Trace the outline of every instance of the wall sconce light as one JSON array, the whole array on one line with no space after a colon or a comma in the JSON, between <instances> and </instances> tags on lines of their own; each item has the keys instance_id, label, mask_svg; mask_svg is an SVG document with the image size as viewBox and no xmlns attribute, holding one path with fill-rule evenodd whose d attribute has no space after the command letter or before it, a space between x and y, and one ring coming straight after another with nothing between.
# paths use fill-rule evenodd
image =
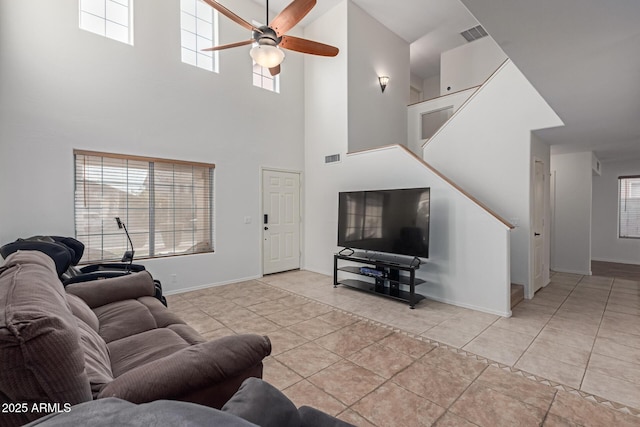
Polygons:
<instances>
[{"instance_id":1,"label":"wall sconce light","mask_svg":"<svg viewBox=\"0 0 640 427\"><path fill-rule=\"evenodd\" d=\"M379 82L382 92L383 94L389 81L389 77L387 76L380 76L379 78Z\"/></svg>"}]
</instances>

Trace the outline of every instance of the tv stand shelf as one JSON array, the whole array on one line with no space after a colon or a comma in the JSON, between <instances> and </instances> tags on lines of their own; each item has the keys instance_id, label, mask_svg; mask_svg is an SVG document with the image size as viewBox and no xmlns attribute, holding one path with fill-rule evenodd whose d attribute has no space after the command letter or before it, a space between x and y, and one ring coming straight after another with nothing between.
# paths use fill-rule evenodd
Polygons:
<instances>
[{"instance_id":1,"label":"tv stand shelf","mask_svg":"<svg viewBox=\"0 0 640 427\"><path fill-rule=\"evenodd\" d=\"M425 283L425 280L415 278L415 270L419 269L419 264L410 264L382 258L378 259L363 253L354 252L350 255L334 254L334 288L341 285L409 303L411 309L415 309L415 304L426 297L415 293L415 286ZM370 280L364 280L352 278L345 278L339 279L339 272L365 277ZM347 265L339 266L339 260L349 261L360 265ZM400 289L400 285L409 286L409 291ZM367 270L362 270L362 266L372 266Z\"/></svg>"}]
</instances>

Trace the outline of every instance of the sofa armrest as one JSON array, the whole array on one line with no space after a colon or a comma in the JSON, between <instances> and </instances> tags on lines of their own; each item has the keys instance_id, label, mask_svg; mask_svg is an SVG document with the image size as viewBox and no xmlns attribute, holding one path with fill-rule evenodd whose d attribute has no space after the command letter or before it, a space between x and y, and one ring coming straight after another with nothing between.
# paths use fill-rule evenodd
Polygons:
<instances>
[{"instance_id":1,"label":"sofa armrest","mask_svg":"<svg viewBox=\"0 0 640 427\"><path fill-rule=\"evenodd\" d=\"M228 336L191 346L168 356L137 367L121 375L105 386L99 394L97 398L116 397L135 403L141 403L161 399L170 399L181 400L180 397L192 394L194 390L208 388L259 364L271 351L271 344L268 337L251 334Z\"/></svg>"},{"instance_id":2,"label":"sofa armrest","mask_svg":"<svg viewBox=\"0 0 640 427\"><path fill-rule=\"evenodd\" d=\"M93 308L114 302L146 296L155 296L155 288L152 276L146 270L141 272L128 274L117 277L96 280L85 282L81 282L70 284L65 287L66 292L76 295L85 301L89 307Z\"/></svg>"}]
</instances>

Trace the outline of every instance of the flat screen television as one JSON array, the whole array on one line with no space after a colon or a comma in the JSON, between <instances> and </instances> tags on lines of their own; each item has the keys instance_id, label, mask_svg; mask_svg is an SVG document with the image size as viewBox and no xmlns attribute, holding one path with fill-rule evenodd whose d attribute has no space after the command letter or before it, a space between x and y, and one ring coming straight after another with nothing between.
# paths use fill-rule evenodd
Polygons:
<instances>
[{"instance_id":1,"label":"flat screen television","mask_svg":"<svg viewBox=\"0 0 640 427\"><path fill-rule=\"evenodd\" d=\"M338 246L401 255L428 258L429 250L430 188L391 189L385 190L339 192L338 239Z\"/></svg>"}]
</instances>

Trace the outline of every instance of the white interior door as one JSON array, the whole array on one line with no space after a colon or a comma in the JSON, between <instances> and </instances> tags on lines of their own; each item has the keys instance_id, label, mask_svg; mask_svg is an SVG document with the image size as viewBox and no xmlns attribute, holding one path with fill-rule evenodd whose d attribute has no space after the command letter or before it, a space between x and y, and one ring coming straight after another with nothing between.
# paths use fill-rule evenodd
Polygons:
<instances>
[{"instance_id":1,"label":"white interior door","mask_svg":"<svg viewBox=\"0 0 640 427\"><path fill-rule=\"evenodd\" d=\"M268 274L300 268L300 177L298 173L267 170L263 170L263 274Z\"/></svg>"},{"instance_id":2,"label":"white interior door","mask_svg":"<svg viewBox=\"0 0 640 427\"><path fill-rule=\"evenodd\" d=\"M533 219L533 269L533 291L535 292L543 286L544 258L544 238L545 234L544 230L545 226L544 221L545 201L544 196L545 190L544 163L540 161L536 160L534 164L534 196Z\"/></svg>"}]
</instances>

